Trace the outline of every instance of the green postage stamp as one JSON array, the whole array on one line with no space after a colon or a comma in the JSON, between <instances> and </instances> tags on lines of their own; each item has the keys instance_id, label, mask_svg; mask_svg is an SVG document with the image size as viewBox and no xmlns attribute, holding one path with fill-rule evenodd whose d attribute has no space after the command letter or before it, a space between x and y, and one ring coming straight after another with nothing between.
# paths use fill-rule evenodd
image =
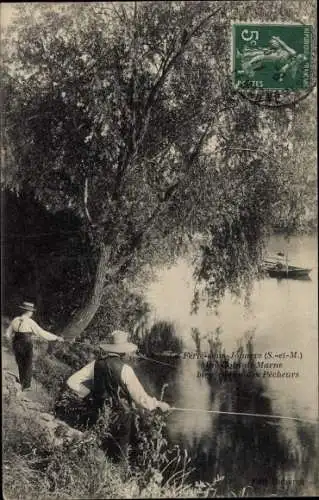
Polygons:
<instances>
[{"instance_id":1,"label":"green postage stamp","mask_svg":"<svg viewBox=\"0 0 319 500\"><path fill-rule=\"evenodd\" d=\"M312 26L292 24L232 24L232 66L233 82L236 88L242 88L296 90L306 89L310 86Z\"/></svg>"}]
</instances>

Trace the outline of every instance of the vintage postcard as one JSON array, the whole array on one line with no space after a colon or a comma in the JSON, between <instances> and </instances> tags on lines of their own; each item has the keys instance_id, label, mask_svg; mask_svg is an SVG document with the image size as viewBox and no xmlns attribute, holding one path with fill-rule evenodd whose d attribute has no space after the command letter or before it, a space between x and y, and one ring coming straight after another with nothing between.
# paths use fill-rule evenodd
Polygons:
<instances>
[{"instance_id":1,"label":"vintage postcard","mask_svg":"<svg viewBox=\"0 0 319 500\"><path fill-rule=\"evenodd\" d=\"M2 94L1 129L2 276L2 325L3 495L6 500L57 499L252 497L318 496L319 492L318 337L317 128L317 43L316 4L315 0L76 2L8 3L1 4Z\"/></svg>"}]
</instances>

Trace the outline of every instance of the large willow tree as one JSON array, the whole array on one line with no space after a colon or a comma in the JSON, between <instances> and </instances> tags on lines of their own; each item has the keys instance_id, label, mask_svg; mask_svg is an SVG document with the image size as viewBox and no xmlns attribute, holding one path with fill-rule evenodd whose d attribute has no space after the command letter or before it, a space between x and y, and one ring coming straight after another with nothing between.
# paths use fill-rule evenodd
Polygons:
<instances>
[{"instance_id":1,"label":"large willow tree","mask_svg":"<svg viewBox=\"0 0 319 500\"><path fill-rule=\"evenodd\" d=\"M108 285L127 273L166 255L177 254L182 250L185 239L199 233L205 237L196 277L205 281L207 298L216 302L228 288L236 292L256 275L262 256L263 243L285 199L286 176L282 174L280 160L289 154L289 127L292 111L286 108L268 109L254 105L233 90L230 81L230 24L232 19L247 21L247 8L251 17L285 21L293 19L286 2L267 2L267 8L258 2L154 2L51 5L23 4L4 41L4 85L6 106L4 117L5 183L15 189L29 189L50 211L69 209L82 219L83 229L90 237L97 257L96 276L85 306L74 315L64 331L66 338L74 338L86 328L98 310Z\"/></svg>"}]
</instances>

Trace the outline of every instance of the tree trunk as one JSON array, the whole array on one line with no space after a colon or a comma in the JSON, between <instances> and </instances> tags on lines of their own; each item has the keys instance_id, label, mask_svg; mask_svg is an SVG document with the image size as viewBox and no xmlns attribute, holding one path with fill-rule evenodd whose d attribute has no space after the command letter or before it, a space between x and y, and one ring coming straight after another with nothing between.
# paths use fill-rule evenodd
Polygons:
<instances>
[{"instance_id":1,"label":"tree trunk","mask_svg":"<svg viewBox=\"0 0 319 500\"><path fill-rule=\"evenodd\" d=\"M102 244L100 250L100 256L95 276L95 281L93 291L91 296L83 308L76 312L69 324L64 329L61 334L66 340L71 341L80 335L88 326L94 317L100 306L104 288L107 267L110 257L111 247Z\"/></svg>"}]
</instances>

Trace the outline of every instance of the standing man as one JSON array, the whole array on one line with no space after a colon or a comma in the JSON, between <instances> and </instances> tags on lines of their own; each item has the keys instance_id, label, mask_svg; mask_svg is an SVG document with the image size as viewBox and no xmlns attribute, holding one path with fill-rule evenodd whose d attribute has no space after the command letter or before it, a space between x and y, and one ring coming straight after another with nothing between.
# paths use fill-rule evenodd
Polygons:
<instances>
[{"instance_id":1,"label":"standing man","mask_svg":"<svg viewBox=\"0 0 319 500\"><path fill-rule=\"evenodd\" d=\"M53 334L42 329L32 318L33 314L36 310L33 303L27 302L23 302L22 306L18 306L24 311L21 315L14 318L6 331L6 336L8 340L12 340L13 349L19 372L19 379L22 391L27 391L31 389L32 372L33 350L32 336L33 334L47 341L64 341L62 337Z\"/></svg>"},{"instance_id":2,"label":"standing man","mask_svg":"<svg viewBox=\"0 0 319 500\"><path fill-rule=\"evenodd\" d=\"M90 392L88 388L89 378L93 375L92 393L93 405L98 416L106 403L115 410L115 419L111 427L111 433L116 443L118 455L126 458L128 446L133 428L133 410L137 407L152 411L158 408L165 413L171 408L168 404L148 395L138 379L132 368L125 359L130 354L136 352L137 348L135 344L128 342L128 333L117 329L112 335L112 343L100 343L101 353L95 362L91 363L74 374L67 381L68 386L76 392L85 396Z\"/></svg>"}]
</instances>

